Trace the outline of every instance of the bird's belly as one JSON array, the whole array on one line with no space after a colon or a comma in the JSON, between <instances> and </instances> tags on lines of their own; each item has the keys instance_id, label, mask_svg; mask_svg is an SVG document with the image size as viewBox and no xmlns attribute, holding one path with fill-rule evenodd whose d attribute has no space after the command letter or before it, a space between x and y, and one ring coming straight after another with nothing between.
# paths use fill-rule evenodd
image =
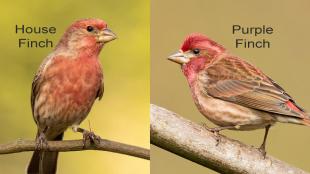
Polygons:
<instances>
[{"instance_id":1,"label":"bird's belly","mask_svg":"<svg viewBox=\"0 0 310 174\"><path fill-rule=\"evenodd\" d=\"M91 74L84 73L73 75L67 71L66 74L62 73L56 74L51 78L45 81L43 85L40 90L40 95L37 99L35 105L35 115L37 115L37 124L41 127L47 127L58 130L64 129L74 124L78 124L85 119L91 108L96 98L99 87L100 89L101 80L97 74Z\"/></svg>"},{"instance_id":2,"label":"bird's belly","mask_svg":"<svg viewBox=\"0 0 310 174\"><path fill-rule=\"evenodd\" d=\"M213 98L209 96L206 96L202 94L194 95L196 105L201 113L208 119L215 124L219 126L236 126L240 130L249 130L263 128L267 125L272 124L275 122L271 114L242 106L240 105L218 99Z\"/></svg>"}]
</instances>

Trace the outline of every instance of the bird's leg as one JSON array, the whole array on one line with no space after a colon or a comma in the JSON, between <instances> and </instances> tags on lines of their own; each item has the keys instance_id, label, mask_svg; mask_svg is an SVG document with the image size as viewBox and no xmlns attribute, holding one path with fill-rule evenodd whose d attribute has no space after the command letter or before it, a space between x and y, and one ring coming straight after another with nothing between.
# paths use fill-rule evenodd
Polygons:
<instances>
[{"instance_id":1,"label":"bird's leg","mask_svg":"<svg viewBox=\"0 0 310 174\"><path fill-rule=\"evenodd\" d=\"M78 127L78 125L76 125L72 127L72 130L75 132L79 132L83 134L83 146L86 147L86 143L89 139L92 143L99 144L101 139L100 136L96 135L95 134L94 132L90 130L91 131L86 130L82 128Z\"/></svg>"},{"instance_id":2,"label":"bird's leg","mask_svg":"<svg viewBox=\"0 0 310 174\"><path fill-rule=\"evenodd\" d=\"M220 136L219 132L223 130L230 129L239 129L239 126L226 126L220 127L210 128L204 123L201 125L207 130L213 133L214 133L216 140L217 141L216 146L218 146L220 142Z\"/></svg>"},{"instance_id":3,"label":"bird's leg","mask_svg":"<svg viewBox=\"0 0 310 174\"><path fill-rule=\"evenodd\" d=\"M39 129L38 136L36 138L36 144L35 148L36 150L40 150L43 149L44 145L45 146L47 150L48 146L47 140L45 134L45 133L47 129L47 127L42 131L41 132L39 128L38 131Z\"/></svg>"},{"instance_id":4,"label":"bird's leg","mask_svg":"<svg viewBox=\"0 0 310 174\"><path fill-rule=\"evenodd\" d=\"M265 133L263 142L260 147L259 150L262 154L265 159L266 156L266 152L265 148L266 144L266 140L268 135L269 129L271 126L272 125L267 125L265 128Z\"/></svg>"}]
</instances>

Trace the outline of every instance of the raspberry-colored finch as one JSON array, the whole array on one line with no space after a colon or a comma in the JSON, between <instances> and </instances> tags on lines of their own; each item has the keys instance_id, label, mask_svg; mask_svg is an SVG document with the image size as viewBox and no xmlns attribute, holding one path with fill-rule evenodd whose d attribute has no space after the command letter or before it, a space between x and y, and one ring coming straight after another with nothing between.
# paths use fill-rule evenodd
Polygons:
<instances>
[{"instance_id":1,"label":"raspberry-colored finch","mask_svg":"<svg viewBox=\"0 0 310 174\"><path fill-rule=\"evenodd\" d=\"M195 103L201 113L208 119L220 127L208 129L216 133L224 129L239 130L249 130L265 128L265 134L263 142L260 149L264 156L266 155L265 146L269 128L277 122L292 123L310 126L310 117L302 108L298 106L291 96L284 91L278 84L266 75L259 69L238 57L228 53L225 48L202 34L191 34L186 38L179 51L175 54L170 56L168 59L182 65L182 70L188 82Z\"/></svg>"},{"instance_id":2,"label":"raspberry-colored finch","mask_svg":"<svg viewBox=\"0 0 310 174\"><path fill-rule=\"evenodd\" d=\"M107 24L103 20L97 19L85 19L74 22L66 31L53 51L45 58L35 76L32 85L31 98L31 102L33 117L38 127L38 131L36 139L39 146L51 140L62 140L64 132L68 127L72 126L74 131L80 131L86 134L86 130L77 127L87 116L96 98L101 99L103 92L103 75L101 65L99 61L99 54L102 48L106 43L115 39L115 34L107 28ZM58 152L50 152L38 150L34 152L27 170L28 174L51 174L56 173Z\"/></svg>"}]
</instances>

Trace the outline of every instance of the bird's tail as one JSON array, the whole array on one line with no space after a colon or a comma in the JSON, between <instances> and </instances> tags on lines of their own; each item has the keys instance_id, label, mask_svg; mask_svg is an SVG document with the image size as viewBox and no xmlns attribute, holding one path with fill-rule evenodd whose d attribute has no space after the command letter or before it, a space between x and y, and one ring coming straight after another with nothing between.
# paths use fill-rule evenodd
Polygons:
<instances>
[{"instance_id":1,"label":"bird's tail","mask_svg":"<svg viewBox=\"0 0 310 174\"><path fill-rule=\"evenodd\" d=\"M310 126L310 118L306 118L302 119L303 124L307 126Z\"/></svg>"},{"instance_id":2,"label":"bird's tail","mask_svg":"<svg viewBox=\"0 0 310 174\"><path fill-rule=\"evenodd\" d=\"M30 162L27 169L27 174L55 174L56 172L57 166L58 152L54 152L38 151L34 151ZM64 133L62 133L55 138L52 140L62 140L63 136ZM41 172L40 169L40 164L41 166Z\"/></svg>"},{"instance_id":3,"label":"bird's tail","mask_svg":"<svg viewBox=\"0 0 310 174\"><path fill-rule=\"evenodd\" d=\"M308 113L303 113L303 116L301 117L297 117L282 115L275 115L275 117L278 122L287 123L297 124L301 125L310 126L310 114Z\"/></svg>"},{"instance_id":4,"label":"bird's tail","mask_svg":"<svg viewBox=\"0 0 310 174\"><path fill-rule=\"evenodd\" d=\"M303 115L304 116L301 120L301 124L306 126L310 126L310 113L304 112Z\"/></svg>"}]
</instances>

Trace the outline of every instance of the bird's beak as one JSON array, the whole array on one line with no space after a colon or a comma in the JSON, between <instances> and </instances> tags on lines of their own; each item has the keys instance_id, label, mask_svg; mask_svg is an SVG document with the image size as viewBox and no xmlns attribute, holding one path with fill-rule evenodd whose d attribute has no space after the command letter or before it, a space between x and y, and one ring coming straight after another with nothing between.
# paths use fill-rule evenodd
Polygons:
<instances>
[{"instance_id":1,"label":"bird's beak","mask_svg":"<svg viewBox=\"0 0 310 174\"><path fill-rule=\"evenodd\" d=\"M101 31L100 31L98 35L98 42L105 43L109 42L116 39L117 38L116 34L115 34L109 29L105 29Z\"/></svg>"},{"instance_id":2,"label":"bird's beak","mask_svg":"<svg viewBox=\"0 0 310 174\"><path fill-rule=\"evenodd\" d=\"M168 59L169 60L182 65L188 63L189 61L189 60L186 55L181 49L180 51L179 51L176 53L169 56Z\"/></svg>"}]
</instances>

